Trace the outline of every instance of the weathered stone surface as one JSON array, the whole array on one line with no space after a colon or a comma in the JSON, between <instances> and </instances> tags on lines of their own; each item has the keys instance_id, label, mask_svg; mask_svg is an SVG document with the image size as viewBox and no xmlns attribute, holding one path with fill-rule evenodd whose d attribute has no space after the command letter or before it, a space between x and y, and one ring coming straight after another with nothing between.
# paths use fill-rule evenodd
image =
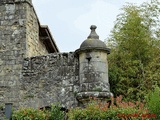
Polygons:
<instances>
[{"instance_id":1,"label":"weathered stone surface","mask_svg":"<svg viewBox=\"0 0 160 120\"><path fill-rule=\"evenodd\" d=\"M23 72L23 76L21 80L21 95L20 95L23 102L20 102L21 105L26 106L31 106L38 107L47 106L51 104L52 103L58 102L62 104L63 106L68 107L72 107L78 104L75 98L75 93L78 88L79 85L78 80L78 60L74 55L74 53L54 53L56 54L51 54L44 56L38 56L24 59L23 69L22 74Z\"/></svg>"},{"instance_id":2,"label":"weathered stone surface","mask_svg":"<svg viewBox=\"0 0 160 120\"><path fill-rule=\"evenodd\" d=\"M97 97L103 99L108 98L113 95L112 94L110 91L110 87L108 77L108 66L107 55L110 52L108 48L107 49L105 43L99 40L99 36L96 34L95 29L98 28L94 25L90 26L91 32L87 39L83 42L78 50L76 50L76 53L79 57L79 74L80 86L80 90L77 95L77 99L83 103L84 99L91 97Z\"/></svg>"},{"instance_id":3,"label":"weathered stone surface","mask_svg":"<svg viewBox=\"0 0 160 120\"><path fill-rule=\"evenodd\" d=\"M30 56L47 54L48 53L42 42L39 39L39 26L38 19L35 12L31 2L31 0L0 0L0 94L1 92L0 101L0 105L4 103L10 102L14 102L14 106L19 106L19 102L21 98L20 93L20 81L22 78L22 71L23 59L26 57ZM29 47L30 44L33 45Z\"/></svg>"},{"instance_id":4,"label":"weathered stone surface","mask_svg":"<svg viewBox=\"0 0 160 120\"><path fill-rule=\"evenodd\" d=\"M25 52L25 41L26 37L25 32L25 27L21 27L19 23L17 21L26 19L24 15L21 14L24 14L25 4L13 4L13 1L11 0L1 0L0 3L0 29L0 76L0 92L1 94L0 99L0 103L2 104L10 102L14 102L15 104L13 105L17 106L19 101L19 79L21 78L22 64L23 59ZM20 12L21 10L22 12L22 13Z\"/></svg>"}]
</instances>

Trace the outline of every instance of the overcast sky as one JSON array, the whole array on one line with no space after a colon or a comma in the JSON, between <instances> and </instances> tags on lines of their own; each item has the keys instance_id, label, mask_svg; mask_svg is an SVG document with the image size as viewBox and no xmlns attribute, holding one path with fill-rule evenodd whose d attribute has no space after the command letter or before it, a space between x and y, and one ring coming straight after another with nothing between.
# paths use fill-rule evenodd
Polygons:
<instances>
[{"instance_id":1,"label":"overcast sky","mask_svg":"<svg viewBox=\"0 0 160 120\"><path fill-rule=\"evenodd\" d=\"M121 12L120 9L127 2L138 4L138 5L149 0L32 0L37 14L42 25L48 25L54 39L55 39L56 43L59 48L60 52L67 52L74 51L79 48L81 43L87 38L90 32L90 29L89 29L91 25L96 25L97 27L97 33L100 37L100 40L104 41L109 35L114 25L114 21L116 20L116 16Z\"/></svg>"}]
</instances>

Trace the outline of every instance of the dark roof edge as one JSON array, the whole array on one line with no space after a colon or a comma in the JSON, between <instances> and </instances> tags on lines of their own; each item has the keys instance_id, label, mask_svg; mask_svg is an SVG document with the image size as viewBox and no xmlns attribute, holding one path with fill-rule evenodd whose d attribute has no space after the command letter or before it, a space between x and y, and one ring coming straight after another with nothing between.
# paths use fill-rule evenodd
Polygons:
<instances>
[{"instance_id":1,"label":"dark roof edge","mask_svg":"<svg viewBox=\"0 0 160 120\"><path fill-rule=\"evenodd\" d=\"M50 43L52 47L53 48L50 47L49 49L53 49L56 51L54 52L59 52L59 49L57 45L56 44L55 40L53 38L49 28L47 25L42 25L41 26L40 21L37 14L35 9L32 3L33 10L37 18L38 23L39 25L39 29L43 28L46 29L47 32L49 36L47 36L51 39L48 40ZM46 46L47 48L49 47L47 46ZM52 51L54 50L49 50Z\"/></svg>"},{"instance_id":2,"label":"dark roof edge","mask_svg":"<svg viewBox=\"0 0 160 120\"><path fill-rule=\"evenodd\" d=\"M95 47L88 47L86 48L81 48L76 50L75 53L76 54L82 53L83 52L87 52L95 50L97 50L100 51L98 50L102 51L107 52L105 53L110 54L110 49L109 48Z\"/></svg>"},{"instance_id":3,"label":"dark roof edge","mask_svg":"<svg viewBox=\"0 0 160 120\"><path fill-rule=\"evenodd\" d=\"M54 39L53 38L49 28L47 25L40 25L40 30L43 29L45 29L45 31L49 39L45 39L47 40L45 41L49 43L49 46L45 46L49 49L50 49L51 53L52 51L56 52L59 52L59 50Z\"/></svg>"}]
</instances>

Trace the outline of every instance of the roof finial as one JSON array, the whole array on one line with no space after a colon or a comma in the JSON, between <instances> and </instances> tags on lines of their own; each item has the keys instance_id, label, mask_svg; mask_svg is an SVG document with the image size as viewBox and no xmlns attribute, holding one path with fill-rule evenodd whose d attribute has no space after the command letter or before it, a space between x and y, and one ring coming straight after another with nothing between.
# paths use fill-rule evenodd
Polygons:
<instances>
[{"instance_id":1,"label":"roof finial","mask_svg":"<svg viewBox=\"0 0 160 120\"><path fill-rule=\"evenodd\" d=\"M89 36L88 37L88 38L95 39L99 39L99 37L96 32L95 29L96 31L97 26L93 25L91 25L90 30L91 28L91 32Z\"/></svg>"}]
</instances>

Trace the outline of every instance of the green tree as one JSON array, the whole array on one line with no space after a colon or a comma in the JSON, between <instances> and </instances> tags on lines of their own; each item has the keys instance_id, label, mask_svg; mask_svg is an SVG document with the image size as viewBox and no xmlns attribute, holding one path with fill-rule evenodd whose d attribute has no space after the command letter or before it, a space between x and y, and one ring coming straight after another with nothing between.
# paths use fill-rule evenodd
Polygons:
<instances>
[{"instance_id":1,"label":"green tree","mask_svg":"<svg viewBox=\"0 0 160 120\"><path fill-rule=\"evenodd\" d=\"M111 53L108 58L109 64L109 77L111 86L111 90L116 96L120 94L124 95L128 99L132 100L139 99L143 99L148 90L151 89L153 84L160 82L160 66L158 62L160 59L160 43L160 22L159 18L160 14L160 9L158 0L153 0L149 3L144 3L139 6L132 4L127 4L122 8L123 12L117 16L116 22L111 34L110 38L108 39L107 44L111 49Z\"/></svg>"}]
</instances>

